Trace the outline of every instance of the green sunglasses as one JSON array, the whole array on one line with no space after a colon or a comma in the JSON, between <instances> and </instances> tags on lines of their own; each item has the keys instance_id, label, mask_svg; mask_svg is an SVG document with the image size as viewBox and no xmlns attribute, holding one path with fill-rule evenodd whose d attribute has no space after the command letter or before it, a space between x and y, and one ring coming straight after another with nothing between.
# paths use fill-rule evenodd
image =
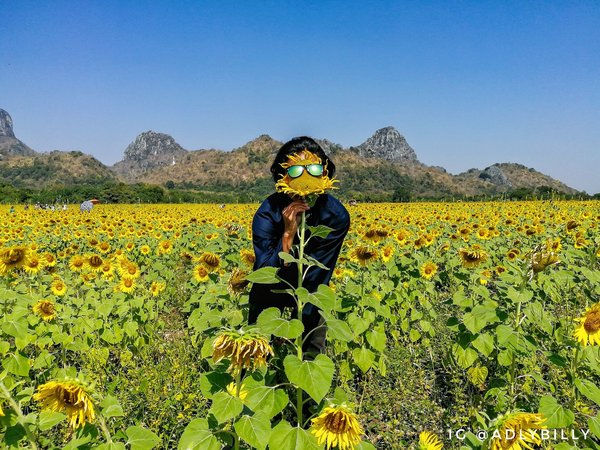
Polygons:
<instances>
[{"instance_id":1,"label":"green sunglasses","mask_svg":"<svg viewBox=\"0 0 600 450\"><path fill-rule=\"evenodd\" d=\"M311 175L317 177L321 176L323 174L324 168L322 164L311 164L306 166L302 165L294 165L287 168L287 174L292 178L297 178L301 176L305 170Z\"/></svg>"}]
</instances>

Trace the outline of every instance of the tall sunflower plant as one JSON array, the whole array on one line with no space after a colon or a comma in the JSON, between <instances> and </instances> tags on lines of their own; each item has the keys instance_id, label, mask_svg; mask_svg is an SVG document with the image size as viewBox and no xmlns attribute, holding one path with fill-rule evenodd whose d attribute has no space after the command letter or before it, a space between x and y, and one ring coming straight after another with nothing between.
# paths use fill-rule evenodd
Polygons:
<instances>
[{"instance_id":1,"label":"tall sunflower plant","mask_svg":"<svg viewBox=\"0 0 600 450\"><path fill-rule=\"evenodd\" d=\"M355 338L347 323L336 318L342 307L333 290L322 284L314 294L303 287L303 281L310 267L327 268L305 252L306 244L315 237L325 238L332 230L325 226L308 226L303 212L298 229L298 242L289 254L282 251L279 255L283 262L297 267L297 281L295 285L281 278L274 267L260 268L245 277L252 283L275 284L283 281L288 285L284 291L295 299L297 316L291 318L283 317L278 308L268 308L259 315L255 326L220 331L205 348L212 351L213 370L202 375L204 394L213 401L207 419L197 419L189 424L180 440L180 448L188 448L201 442L208 448L219 448L223 443L237 449L245 443L253 448L272 448L295 449L300 442L303 449L337 448L342 450L373 449L372 445L362 440L363 430L345 393L339 389L332 389L336 367L331 358L324 354L304 355L303 343L311 335L303 336L302 312L309 303L319 308L327 326L329 339L348 341ZM321 178L307 175L292 179L286 175L276 185L277 190L314 204L319 195L335 188L337 180L329 178L325 173ZM321 163L319 157L305 151L305 158L301 159L295 154L290 159L293 164L306 164ZM271 335L277 345L271 345Z\"/></svg>"}]
</instances>

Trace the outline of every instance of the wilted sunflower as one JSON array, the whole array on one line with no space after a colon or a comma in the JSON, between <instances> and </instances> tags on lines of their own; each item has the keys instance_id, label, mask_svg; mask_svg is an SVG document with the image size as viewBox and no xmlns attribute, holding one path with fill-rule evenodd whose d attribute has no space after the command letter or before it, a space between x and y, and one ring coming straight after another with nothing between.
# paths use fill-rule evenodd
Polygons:
<instances>
[{"instance_id":1,"label":"wilted sunflower","mask_svg":"<svg viewBox=\"0 0 600 450\"><path fill-rule=\"evenodd\" d=\"M585 346L587 346L588 342L592 345L600 345L600 303L597 303L588 308L582 317L575 319L575 321L581 323L574 332L574 336L579 342Z\"/></svg>"},{"instance_id":2,"label":"wilted sunflower","mask_svg":"<svg viewBox=\"0 0 600 450\"><path fill-rule=\"evenodd\" d=\"M92 422L95 418L94 404L88 388L79 380L68 379L61 381L50 381L38 387L33 399L41 403L42 410L57 412L65 412L69 420L69 424L73 429L81 427L87 422Z\"/></svg>"},{"instance_id":3,"label":"wilted sunflower","mask_svg":"<svg viewBox=\"0 0 600 450\"><path fill-rule=\"evenodd\" d=\"M357 416L343 404L341 405L334 405L325 407L322 411L320 415L312 420L310 431L317 439L319 445L325 444L326 450L334 447L340 450L353 450L361 441L361 437L363 430L359 424Z\"/></svg>"},{"instance_id":4,"label":"wilted sunflower","mask_svg":"<svg viewBox=\"0 0 600 450\"><path fill-rule=\"evenodd\" d=\"M424 431L419 434L419 445L418 450L440 450L443 448L443 444L435 434L428 431Z\"/></svg>"},{"instance_id":5,"label":"wilted sunflower","mask_svg":"<svg viewBox=\"0 0 600 450\"><path fill-rule=\"evenodd\" d=\"M426 261L420 268L420 272L421 276L427 280L429 280L437 273L438 267L436 264L430 261Z\"/></svg>"},{"instance_id":6,"label":"wilted sunflower","mask_svg":"<svg viewBox=\"0 0 600 450\"><path fill-rule=\"evenodd\" d=\"M219 256L213 253L209 252L204 252L198 259L207 269L208 271L212 272L217 271L220 265L220 260Z\"/></svg>"},{"instance_id":7,"label":"wilted sunflower","mask_svg":"<svg viewBox=\"0 0 600 450\"><path fill-rule=\"evenodd\" d=\"M490 450L511 450L532 449L531 444L536 445L541 445L541 439L539 435L535 430L540 430L548 427L542 425L545 420L542 414L538 414L521 412L514 412L499 417L496 421L496 432L493 434L499 434L501 437L494 437L490 443Z\"/></svg>"},{"instance_id":8,"label":"wilted sunflower","mask_svg":"<svg viewBox=\"0 0 600 450\"><path fill-rule=\"evenodd\" d=\"M468 268L472 268L476 267L487 260L487 253L478 245L473 245L469 248L461 248L459 251L459 256L461 260L463 266Z\"/></svg>"},{"instance_id":9,"label":"wilted sunflower","mask_svg":"<svg viewBox=\"0 0 600 450\"><path fill-rule=\"evenodd\" d=\"M242 369L255 369L266 366L266 360L269 355L273 356L273 350L266 337L252 331L245 331L226 331L217 336L213 344L213 353L212 357L215 363L219 362L223 359L229 359L231 362L228 370L237 373Z\"/></svg>"},{"instance_id":10,"label":"wilted sunflower","mask_svg":"<svg viewBox=\"0 0 600 450\"><path fill-rule=\"evenodd\" d=\"M17 246L3 249L0 252L0 274L4 274L13 270L22 268L26 261L28 252L28 248L26 247Z\"/></svg>"},{"instance_id":11,"label":"wilted sunflower","mask_svg":"<svg viewBox=\"0 0 600 450\"><path fill-rule=\"evenodd\" d=\"M365 266L377 259L378 255L376 250L370 248L365 246L360 246L353 249L350 255L350 259L354 261L359 263L360 265Z\"/></svg>"},{"instance_id":12,"label":"wilted sunflower","mask_svg":"<svg viewBox=\"0 0 600 450\"><path fill-rule=\"evenodd\" d=\"M41 300L32 306L33 312L39 316L45 321L49 321L56 317L56 313L55 306L54 302L50 300Z\"/></svg>"},{"instance_id":13,"label":"wilted sunflower","mask_svg":"<svg viewBox=\"0 0 600 450\"><path fill-rule=\"evenodd\" d=\"M277 182L275 186L276 190L294 197L305 197L322 194L331 189L337 189L334 185L339 180L331 179L327 174L327 167L322 167L321 175L312 175L309 171L311 166L315 166L322 165L322 159L306 149L302 151L288 156L288 160L280 165L282 168L286 169L286 173ZM295 166L303 166L304 168L299 176L294 177L290 176L289 169Z\"/></svg>"},{"instance_id":14,"label":"wilted sunflower","mask_svg":"<svg viewBox=\"0 0 600 450\"><path fill-rule=\"evenodd\" d=\"M528 272L530 279L536 274L543 271L548 267L556 264L560 262L557 254L553 250L548 250L548 246L538 246L530 253L529 272Z\"/></svg>"},{"instance_id":15,"label":"wilted sunflower","mask_svg":"<svg viewBox=\"0 0 600 450\"><path fill-rule=\"evenodd\" d=\"M247 272L236 268L232 273L229 279L227 288L229 292L233 296L239 296L245 289L248 285L249 281L245 279Z\"/></svg>"},{"instance_id":16,"label":"wilted sunflower","mask_svg":"<svg viewBox=\"0 0 600 450\"><path fill-rule=\"evenodd\" d=\"M240 257L242 262L247 265L249 266L253 266L255 262L256 259L253 250L243 249L240 252Z\"/></svg>"}]
</instances>

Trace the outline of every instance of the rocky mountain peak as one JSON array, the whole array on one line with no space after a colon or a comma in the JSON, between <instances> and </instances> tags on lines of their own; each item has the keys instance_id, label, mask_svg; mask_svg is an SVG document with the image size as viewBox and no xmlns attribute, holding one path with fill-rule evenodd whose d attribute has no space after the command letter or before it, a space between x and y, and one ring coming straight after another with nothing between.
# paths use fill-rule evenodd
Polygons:
<instances>
[{"instance_id":1,"label":"rocky mountain peak","mask_svg":"<svg viewBox=\"0 0 600 450\"><path fill-rule=\"evenodd\" d=\"M121 176L127 180L131 180L155 168L162 166L174 166L179 163L188 152L183 148L169 135L152 131L146 131L137 136L135 140L126 148L123 160L117 163L113 166L114 170Z\"/></svg>"},{"instance_id":2,"label":"rocky mountain peak","mask_svg":"<svg viewBox=\"0 0 600 450\"><path fill-rule=\"evenodd\" d=\"M11 116L4 110L0 108L0 136L4 136L8 137L15 138L13 127L13 122Z\"/></svg>"},{"instance_id":3,"label":"rocky mountain peak","mask_svg":"<svg viewBox=\"0 0 600 450\"><path fill-rule=\"evenodd\" d=\"M7 156L32 156L37 153L18 139L16 137L13 130L13 122L11 117L7 111L0 109L0 158Z\"/></svg>"},{"instance_id":4,"label":"rocky mountain peak","mask_svg":"<svg viewBox=\"0 0 600 450\"><path fill-rule=\"evenodd\" d=\"M376 157L388 160L392 160L415 163L419 162L415 152L402 135L393 127L389 126L378 130L368 139L363 143L357 147L360 156L367 157Z\"/></svg>"},{"instance_id":5,"label":"rocky mountain peak","mask_svg":"<svg viewBox=\"0 0 600 450\"><path fill-rule=\"evenodd\" d=\"M148 160L156 162L165 161L170 159L174 156L179 157L187 152L169 135L152 131L146 131L137 136L135 140L127 147L124 153L124 160L137 161Z\"/></svg>"}]
</instances>

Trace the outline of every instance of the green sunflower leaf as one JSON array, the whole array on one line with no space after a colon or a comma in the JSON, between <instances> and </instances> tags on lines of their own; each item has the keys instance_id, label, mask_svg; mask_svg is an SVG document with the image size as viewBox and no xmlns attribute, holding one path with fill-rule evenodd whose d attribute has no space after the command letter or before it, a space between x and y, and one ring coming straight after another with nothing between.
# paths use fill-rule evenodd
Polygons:
<instances>
[{"instance_id":1,"label":"green sunflower leaf","mask_svg":"<svg viewBox=\"0 0 600 450\"><path fill-rule=\"evenodd\" d=\"M269 443L269 448L280 450L295 450L299 449L308 450L318 450L322 447L318 445L315 437L309 432L299 427L293 427L285 420L279 423L272 431Z\"/></svg>"},{"instance_id":2,"label":"green sunflower leaf","mask_svg":"<svg viewBox=\"0 0 600 450\"><path fill-rule=\"evenodd\" d=\"M320 402L325 396L329 390L332 382L335 369L334 364L328 356L319 353L313 361L301 361L296 355L288 355L284 360L284 369L289 381L307 392L316 402Z\"/></svg>"},{"instance_id":3,"label":"green sunflower leaf","mask_svg":"<svg viewBox=\"0 0 600 450\"><path fill-rule=\"evenodd\" d=\"M269 440L271 433L271 427L270 420L265 413L258 412L252 416L244 415L234 424L234 428L240 438L251 446L260 450L264 450Z\"/></svg>"},{"instance_id":4,"label":"green sunflower leaf","mask_svg":"<svg viewBox=\"0 0 600 450\"><path fill-rule=\"evenodd\" d=\"M185 429L180 439L178 446L178 450L220 450L222 447L218 440L209 429L208 421L205 419L193 419Z\"/></svg>"},{"instance_id":5,"label":"green sunflower leaf","mask_svg":"<svg viewBox=\"0 0 600 450\"><path fill-rule=\"evenodd\" d=\"M161 441L159 437L153 432L149 430L139 426L134 426L127 428L126 433L131 450L148 450L154 448Z\"/></svg>"}]
</instances>

